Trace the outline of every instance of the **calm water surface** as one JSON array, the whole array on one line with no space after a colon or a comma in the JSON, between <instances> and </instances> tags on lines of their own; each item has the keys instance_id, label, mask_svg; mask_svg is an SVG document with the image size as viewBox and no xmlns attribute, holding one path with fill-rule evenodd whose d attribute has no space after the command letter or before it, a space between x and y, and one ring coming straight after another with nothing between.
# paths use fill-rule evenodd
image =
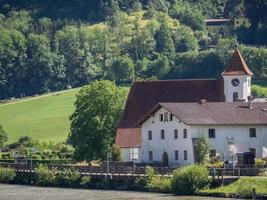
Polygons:
<instances>
[{"instance_id":1,"label":"calm water surface","mask_svg":"<svg viewBox=\"0 0 267 200\"><path fill-rule=\"evenodd\" d=\"M10 185L0 184L0 200L99 200L133 200L139 199L146 200L227 200L225 199L216 198L198 197L184 197L178 196L180 197L170 195L153 193L136 192L120 191L98 190L76 189L47 188L41 187L24 186L16 185Z\"/></svg>"}]
</instances>

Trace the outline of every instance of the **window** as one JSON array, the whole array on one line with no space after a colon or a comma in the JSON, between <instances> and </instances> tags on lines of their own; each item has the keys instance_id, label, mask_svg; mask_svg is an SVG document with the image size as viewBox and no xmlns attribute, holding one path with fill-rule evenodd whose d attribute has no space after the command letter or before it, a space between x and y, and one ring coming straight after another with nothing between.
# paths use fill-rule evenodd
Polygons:
<instances>
[{"instance_id":1,"label":"window","mask_svg":"<svg viewBox=\"0 0 267 200\"><path fill-rule=\"evenodd\" d=\"M132 160L136 160L140 157L139 156L138 150L139 152L138 148L130 148L130 159Z\"/></svg>"},{"instance_id":2,"label":"window","mask_svg":"<svg viewBox=\"0 0 267 200\"><path fill-rule=\"evenodd\" d=\"M175 156L175 160L178 160L178 150L174 151Z\"/></svg>"},{"instance_id":3,"label":"window","mask_svg":"<svg viewBox=\"0 0 267 200\"><path fill-rule=\"evenodd\" d=\"M160 114L160 121L163 121L163 114Z\"/></svg>"},{"instance_id":4,"label":"window","mask_svg":"<svg viewBox=\"0 0 267 200\"><path fill-rule=\"evenodd\" d=\"M174 139L178 139L178 129L174 129Z\"/></svg>"},{"instance_id":5,"label":"window","mask_svg":"<svg viewBox=\"0 0 267 200\"><path fill-rule=\"evenodd\" d=\"M233 102L236 102L237 101L239 97L238 98L238 94L239 93L235 92L233 94Z\"/></svg>"},{"instance_id":6,"label":"window","mask_svg":"<svg viewBox=\"0 0 267 200\"><path fill-rule=\"evenodd\" d=\"M173 121L173 114L170 114L170 121Z\"/></svg>"},{"instance_id":7,"label":"window","mask_svg":"<svg viewBox=\"0 0 267 200\"><path fill-rule=\"evenodd\" d=\"M183 129L183 138L187 138L187 129Z\"/></svg>"},{"instance_id":8,"label":"window","mask_svg":"<svg viewBox=\"0 0 267 200\"><path fill-rule=\"evenodd\" d=\"M184 150L184 160L187 160L187 150Z\"/></svg>"},{"instance_id":9,"label":"window","mask_svg":"<svg viewBox=\"0 0 267 200\"><path fill-rule=\"evenodd\" d=\"M164 122L168 122L168 112L165 112L164 115Z\"/></svg>"},{"instance_id":10,"label":"window","mask_svg":"<svg viewBox=\"0 0 267 200\"><path fill-rule=\"evenodd\" d=\"M149 151L149 160L152 161L153 159L153 152L151 151Z\"/></svg>"},{"instance_id":11,"label":"window","mask_svg":"<svg viewBox=\"0 0 267 200\"><path fill-rule=\"evenodd\" d=\"M208 129L208 137L211 138L215 138L216 137L215 130L216 129Z\"/></svg>"},{"instance_id":12,"label":"window","mask_svg":"<svg viewBox=\"0 0 267 200\"><path fill-rule=\"evenodd\" d=\"M152 131L148 131L148 140L152 140Z\"/></svg>"},{"instance_id":13,"label":"window","mask_svg":"<svg viewBox=\"0 0 267 200\"><path fill-rule=\"evenodd\" d=\"M254 148L250 148L249 151L255 154L254 155L256 158L256 149Z\"/></svg>"},{"instance_id":14,"label":"window","mask_svg":"<svg viewBox=\"0 0 267 200\"><path fill-rule=\"evenodd\" d=\"M250 138L255 138L256 136L256 128L250 128L249 130L249 134Z\"/></svg>"},{"instance_id":15,"label":"window","mask_svg":"<svg viewBox=\"0 0 267 200\"><path fill-rule=\"evenodd\" d=\"M210 150L209 155L210 158L212 158L216 157L216 150Z\"/></svg>"},{"instance_id":16,"label":"window","mask_svg":"<svg viewBox=\"0 0 267 200\"><path fill-rule=\"evenodd\" d=\"M161 130L161 139L164 139L165 137L165 135L164 130Z\"/></svg>"}]
</instances>

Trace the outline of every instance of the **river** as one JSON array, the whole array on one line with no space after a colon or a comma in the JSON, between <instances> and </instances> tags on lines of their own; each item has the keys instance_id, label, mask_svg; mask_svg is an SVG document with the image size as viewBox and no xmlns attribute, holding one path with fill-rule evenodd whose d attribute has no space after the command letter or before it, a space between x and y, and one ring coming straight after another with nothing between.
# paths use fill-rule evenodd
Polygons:
<instances>
[{"instance_id":1,"label":"river","mask_svg":"<svg viewBox=\"0 0 267 200\"><path fill-rule=\"evenodd\" d=\"M135 200L139 199L146 200L219 200L220 198L195 197L190 197L174 196L166 194L151 193L143 192L120 191L102 190L77 189L52 188L46 187L39 187L16 185L12 185L0 184L0 200ZM226 200L225 198L220 200Z\"/></svg>"}]
</instances>

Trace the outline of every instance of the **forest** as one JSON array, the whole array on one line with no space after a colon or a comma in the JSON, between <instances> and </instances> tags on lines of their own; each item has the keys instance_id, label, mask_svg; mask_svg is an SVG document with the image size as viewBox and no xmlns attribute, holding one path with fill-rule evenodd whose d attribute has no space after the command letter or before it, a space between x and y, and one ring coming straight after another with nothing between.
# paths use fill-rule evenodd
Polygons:
<instances>
[{"instance_id":1,"label":"forest","mask_svg":"<svg viewBox=\"0 0 267 200\"><path fill-rule=\"evenodd\" d=\"M206 78L219 77L233 50L238 47L257 79L267 78L267 2L263 0L142 0L67 0L63 1L19 0L0 0L0 99L23 97L85 85L94 80L111 80L121 85L129 85L133 80L146 79ZM206 30L205 19L223 17L233 19L239 16L246 16L252 25L248 27L241 26L237 29L228 28L218 31L210 32Z\"/></svg>"}]
</instances>

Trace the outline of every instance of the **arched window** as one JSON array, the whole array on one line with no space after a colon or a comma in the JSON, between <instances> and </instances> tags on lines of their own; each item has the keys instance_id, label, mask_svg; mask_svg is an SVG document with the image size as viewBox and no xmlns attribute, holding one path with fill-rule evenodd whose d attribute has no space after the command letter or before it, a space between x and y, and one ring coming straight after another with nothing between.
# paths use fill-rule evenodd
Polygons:
<instances>
[{"instance_id":1,"label":"arched window","mask_svg":"<svg viewBox=\"0 0 267 200\"><path fill-rule=\"evenodd\" d=\"M235 92L233 94L233 102L236 102L237 101L239 97L238 98L238 94L239 93Z\"/></svg>"}]
</instances>

